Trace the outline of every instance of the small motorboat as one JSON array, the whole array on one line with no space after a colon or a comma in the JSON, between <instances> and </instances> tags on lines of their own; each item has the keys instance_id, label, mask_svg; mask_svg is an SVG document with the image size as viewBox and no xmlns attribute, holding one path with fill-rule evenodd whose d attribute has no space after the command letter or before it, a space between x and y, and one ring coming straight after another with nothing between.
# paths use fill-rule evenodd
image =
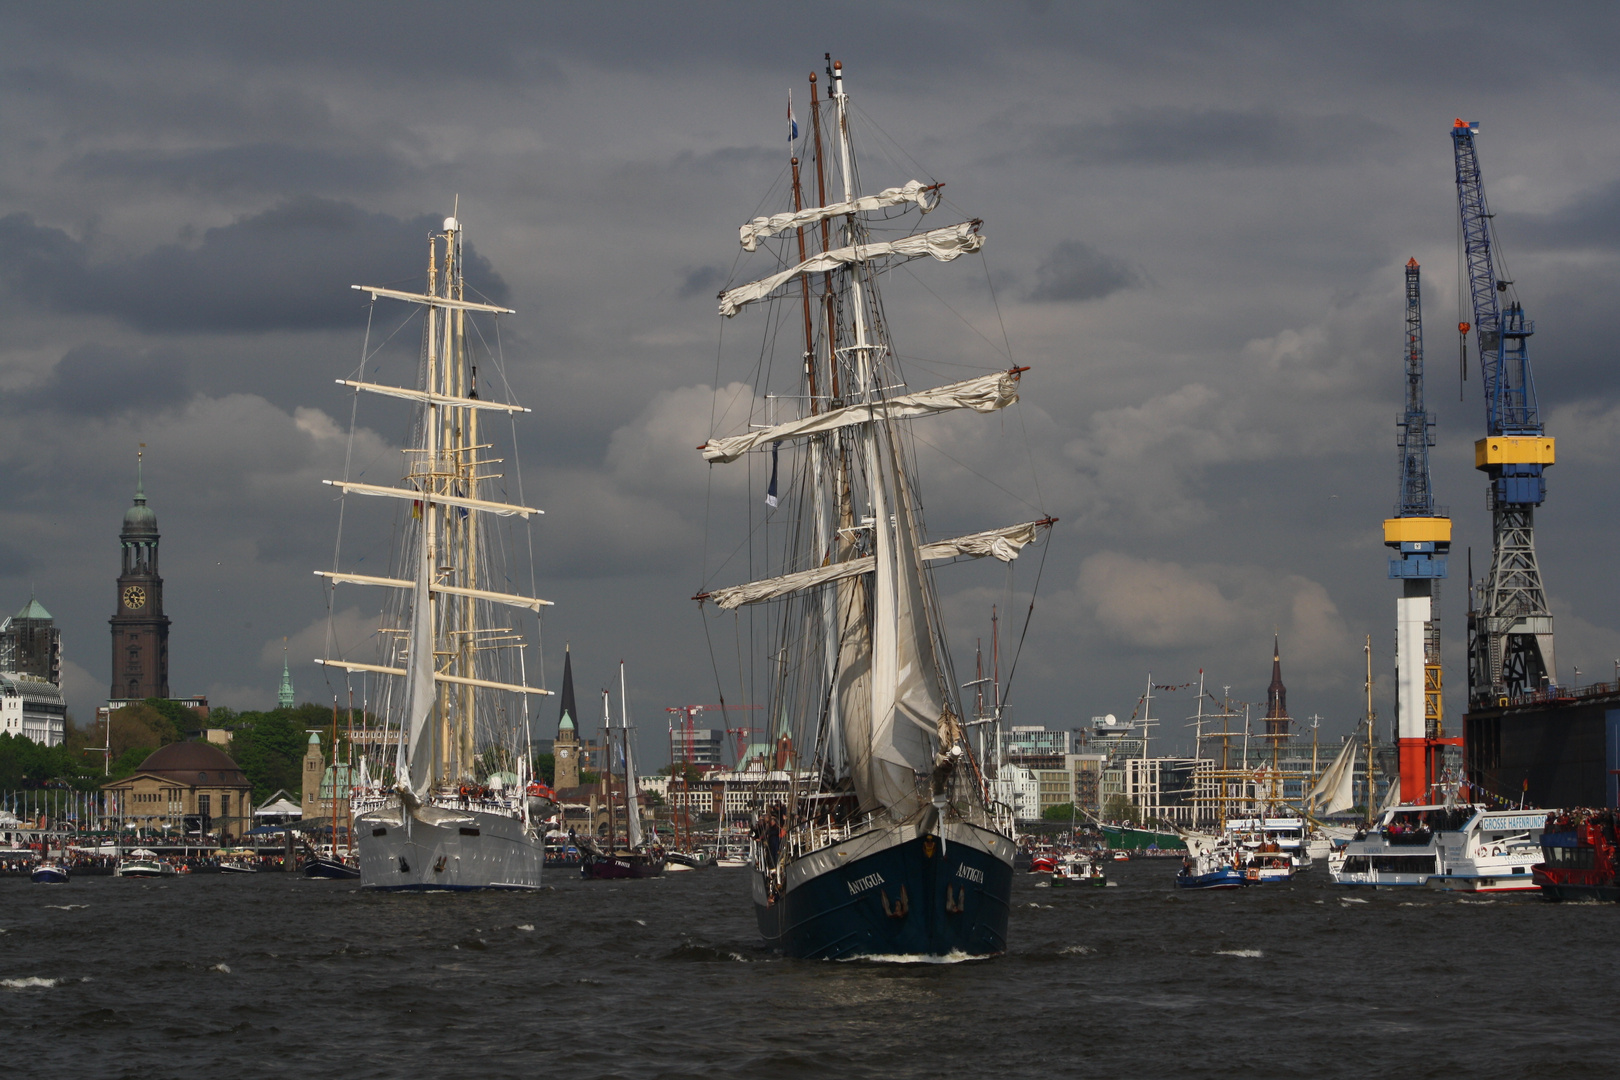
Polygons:
<instances>
[{"instance_id":1,"label":"small motorboat","mask_svg":"<svg viewBox=\"0 0 1620 1080\"><path fill-rule=\"evenodd\" d=\"M703 851L678 851L665 849L666 870L670 871L704 869L711 868L715 865L714 859L710 853Z\"/></svg>"},{"instance_id":2,"label":"small motorboat","mask_svg":"<svg viewBox=\"0 0 1620 1080\"><path fill-rule=\"evenodd\" d=\"M339 857L323 855L312 855L305 860L302 866L303 877L310 879L347 880L359 879L361 875L358 864Z\"/></svg>"},{"instance_id":3,"label":"small motorboat","mask_svg":"<svg viewBox=\"0 0 1620 1080\"><path fill-rule=\"evenodd\" d=\"M1185 839L1189 854L1185 858L1175 880L1177 888L1204 890L1240 888L1259 881L1258 875L1243 868L1243 851L1229 838L1225 836L1211 840L1187 835Z\"/></svg>"},{"instance_id":4,"label":"small motorboat","mask_svg":"<svg viewBox=\"0 0 1620 1080\"><path fill-rule=\"evenodd\" d=\"M52 860L46 860L38 864L32 872L31 880L36 883L67 883L71 877L70 869L67 864Z\"/></svg>"},{"instance_id":5,"label":"small motorboat","mask_svg":"<svg viewBox=\"0 0 1620 1080\"><path fill-rule=\"evenodd\" d=\"M160 858L157 853L148 849L135 849L121 859L115 872L116 877L153 878L173 876L177 873L174 867Z\"/></svg>"}]
</instances>

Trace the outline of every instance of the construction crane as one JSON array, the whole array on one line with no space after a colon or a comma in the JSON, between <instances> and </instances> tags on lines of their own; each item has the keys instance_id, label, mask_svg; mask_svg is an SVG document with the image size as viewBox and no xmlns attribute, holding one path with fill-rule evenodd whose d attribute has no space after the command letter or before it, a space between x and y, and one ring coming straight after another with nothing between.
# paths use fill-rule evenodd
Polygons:
<instances>
[{"instance_id":1,"label":"construction crane","mask_svg":"<svg viewBox=\"0 0 1620 1080\"><path fill-rule=\"evenodd\" d=\"M1425 407L1420 265L1412 258L1405 266L1405 410L1397 421L1400 454L1399 495L1394 517L1384 520L1385 544L1400 553L1389 560L1389 578L1403 582L1403 592L1397 601L1397 737L1402 801L1419 803L1428 801L1439 773L1443 744L1461 744L1461 740L1444 738L1440 641L1439 582L1447 576L1447 557L1451 542L1451 520L1445 510L1434 505L1428 451L1434 444L1433 417Z\"/></svg>"},{"instance_id":2,"label":"construction crane","mask_svg":"<svg viewBox=\"0 0 1620 1080\"><path fill-rule=\"evenodd\" d=\"M1468 624L1469 706L1505 705L1556 680L1553 627L1534 545L1534 511L1545 499L1545 469L1554 464L1554 439L1545 436L1538 409L1527 345L1535 325L1526 316L1496 244L1475 145L1479 125L1457 119L1452 130L1463 242L1486 409L1486 436L1475 444L1476 467L1490 478L1488 501L1493 523L1491 565L1484 579L1471 585ZM1466 340L1467 324L1459 325Z\"/></svg>"}]
</instances>

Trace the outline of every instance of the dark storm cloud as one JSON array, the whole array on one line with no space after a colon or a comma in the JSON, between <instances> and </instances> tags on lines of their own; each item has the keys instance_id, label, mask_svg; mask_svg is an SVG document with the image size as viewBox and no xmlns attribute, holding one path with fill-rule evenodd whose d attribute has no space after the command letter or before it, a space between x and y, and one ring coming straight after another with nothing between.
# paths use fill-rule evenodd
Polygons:
<instances>
[{"instance_id":1,"label":"dark storm cloud","mask_svg":"<svg viewBox=\"0 0 1620 1080\"><path fill-rule=\"evenodd\" d=\"M717 295L726 282L727 274L725 269L717 265L707 265L695 267L685 267L680 272L681 282L676 295L683 300L699 296Z\"/></svg>"},{"instance_id":2,"label":"dark storm cloud","mask_svg":"<svg viewBox=\"0 0 1620 1080\"><path fill-rule=\"evenodd\" d=\"M1615 181L1600 189L1588 192L1558 210L1546 214L1502 213L1497 222L1497 232L1529 247L1564 249L1620 249L1620 181Z\"/></svg>"},{"instance_id":3,"label":"dark storm cloud","mask_svg":"<svg viewBox=\"0 0 1620 1080\"><path fill-rule=\"evenodd\" d=\"M1142 272L1119 257L1106 254L1081 241L1065 241L1058 244L1037 269L1036 282L1027 295L1027 299L1038 302L1081 301L1101 298L1122 290L1140 287L1146 282Z\"/></svg>"},{"instance_id":4,"label":"dark storm cloud","mask_svg":"<svg viewBox=\"0 0 1620 1080\"><path fill-rule=\"evenodd\" d=\"M117 348L88 342L69 350L53 367L43 384L17 397L25 407L43 408L83 417L102 417L132 410L153 411L181 404L189 397L189 363L183 355L163 350Z\"/></svg>"},{"instance_id":5,"label":"dark storm cloud","mask_svg":"<svg viewBox=\"0 0 1620 1080\"><path fill-rule=\"evenodd\" d=\"M1117 110L1107 121L1051 127L1040 136L1047 153L1059 159L1086 165L1212 165L1238 168L1270 165L1352 160L1389 139L1391 132L1384 126L1355 115L1305 116L1258 110L1211 108L1140 107Z\"/></svg>"},{"instance_id":6,"label":"dark storm cloud","mask_svg":"<svg viewBox=\"0 0 1620 1080\"><path fill-rule=\"evenodd\" d=\"M332 150L277 143L258 143L171 152L149 150L92 152L66 163L62 173L86 180L120 183L132 188L146 183L172 190L213 195L262 192L378 190L392 188L406 170L397 158L380 150Z\"/></svg>"},{"instance_id":7,"label":"dark storm cloud","mask_svg":"<svg viewBox=\"0 0 1620 1080\"><path fill-rule=\"evenodd\" d=\"M348 288L353 284L383 284L398 278L401 268L424 265L427 235L443 220L427 214L405 222L385 214L368 213L349 203L303 196L230 225L207 229L196 248L168 244L124 261L92 262L88 247L61 230L35 223L30 215L19 213L0 218L0 281L14 296L67 312L113 316L145 331L218 331L257 332L289 329L352 328L365 299ZM504 304L508 287L470 243L465 250L467 277L481 283L487 299Z\"/></svg>"}]
</instances>

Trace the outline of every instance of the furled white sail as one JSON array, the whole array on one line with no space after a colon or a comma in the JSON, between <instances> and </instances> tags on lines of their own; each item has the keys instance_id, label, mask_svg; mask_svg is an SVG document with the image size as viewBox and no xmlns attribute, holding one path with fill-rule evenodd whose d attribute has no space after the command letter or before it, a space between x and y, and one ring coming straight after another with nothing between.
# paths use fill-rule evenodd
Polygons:
<instances>
[{"instance_id":1,"label":"furled white sail","mask_svg":"<svg viewBox=\"0 0 1620 1080\"><path fill-rule=\"evenodd\" d=\"M977 232L979 221L973 221L905 237L900 240L853 245L818 253L795 266L765 278L745 284L721 294L719 307L720 315L733 317L742 306L766 298L778 288L801 274L829 271L848 264L890 257L912 258L928 255L940 261L951 261L963 254L978 251L986 239Z\"/></svg>"},{"instance_id":2,"label":"furled white sail","mask_svg":"<svg viewBox=\"0 0 1620 1080\"><path fill-rule=\"evenodd\" d=\"M401 742L405 768L396 770L396 775L409 777L411 792L420 798L429 793L432 782L432 728L428 721L433 712L436 696L434 675L435 667L434 631L429 586L432 558L431 545L424 539L422 551L418 553L408 648L405 709L406 738Z\"/></svg>"},{"instance_id":3,"label":"furled white sail","mask_svg":"<svg viewBox=\"0 0 1620 1080\"><path fill-rule=\"evenodd\" d=\"M866 196L828 206L807 208L803 210L756 218L740 227L740 241L744 250L751 252L756 249L758 239L773 236L789 230L818 223L823 220L858 212L867 212L914 202L924 214L939 204L939 185L923 185L920 181L912 180L902 186L885 189L875 196Z\"/></svg>"},{"instance_id":4,"label":"furled white sail","mask_svg":"<svg viewBox=\"0 0 1620 1080\"><path fill-rule=\"evenodd\" d=\"M339 481L323 480L323 484L336 487L348 494L352 493L405 499L415 502L452 506L492 513L498 516L518 516L526 520L531 514L544 514L543 510L512 504L500 503L473 498L456 496L439 492L425 492L413 489Z\"/></svg>"},{"instance_id":5,"label":"furled white sail","mask_svg":"<svg viewBox=\"0 0 1620 1080\"><path fill-rule=\"evenodd\" d=\"M417 389L338 378L337 384L385 396L394 397L440 405L515 413L527 413L533 411L527 407L482 399L431 393Z\"/></svg>"},{"instance_id":6,"label":"furled white sail","mask_svg":"<svg viewBox=\"0 0 1620 1080\"><path fill-rule=\"evenodd\" d=\"M464 587L435 584L429 587L433 594L461 596L531 610L537 612L544 606L554 606L554 602L528 596ZM407 589L415 587L414 582L404 579L326 571L314 571L316 575L328 578L335 583L349 583Z\"/></svg>"},{"instance_id":7,"label":"furled white sail","mask_svg":"<svg viewBox=\"0 0 1620 1080\"><path fill-rule=\"evenodd\" d=\"M498 306L462 300L448 297L413 293L381 287L351 285L351 289L368 292L373 298L384 297L422 304L426 306L455 310L484 312L499 314L514 314L515 310Z\"/></svg>"},{"instance_id":8,"label":"furled white sail","mask_svg":"<svg viewBox=\"0 0 1620 1080\"><path fill-rule=\"evenodd\" d=\"M875 565L875 556L866 556L833 563L778 577L713 590L705 599L713 599L722 610L730 610L743 605L765 601L794 592L872 571ZM920 549L924 560L931 562L962 556L979 557L991 556L1003 562L1009 562L1018 557L1022 549L1035 540L1037 530L1044 522L1035 521L925 544Z\"/></svg>"},{"instance_id":9,"label":"furled white sail","mask_svg":"<svg viewBox=\"0 0 1620 1080\"><path fill-rule=\"evenodd\" d=\"M1002 371L927 390L872 402L847 406L728 438L712 439L699 449L710 463L734 461L750 450L767 443L809 436L846 426L878 420L896 420L918 417L963 408L986 414L1018 401L1019 371Z\"/></svg>"}]
</instances>

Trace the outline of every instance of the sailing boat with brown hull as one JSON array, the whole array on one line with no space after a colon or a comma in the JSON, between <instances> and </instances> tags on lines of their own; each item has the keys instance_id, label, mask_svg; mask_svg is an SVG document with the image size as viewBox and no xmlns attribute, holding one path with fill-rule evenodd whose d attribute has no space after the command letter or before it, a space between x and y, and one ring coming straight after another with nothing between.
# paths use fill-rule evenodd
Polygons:
<instances>
[{"instance_id":1,"label":"sailing boat with brown hull","mask_svg":"<svg viewBox=\"0 0 1620 1080\"><path fill-rule=\"evenodd\" d=\"M625 690L625 667L621 661L621 724L616 728L612 725L608 691L602 691L605 766L603 775L607 788L607 834L605 847L598 845L593 837L582 842L581 876L588 880L661 877L666 868L666 855L656 836L647 837L642 827L636 774L633 730L629 724ZM619 845L612 791L614 738L616 732L624 777L623 796L624 843Z\"/></svg>"}]
</instances>

